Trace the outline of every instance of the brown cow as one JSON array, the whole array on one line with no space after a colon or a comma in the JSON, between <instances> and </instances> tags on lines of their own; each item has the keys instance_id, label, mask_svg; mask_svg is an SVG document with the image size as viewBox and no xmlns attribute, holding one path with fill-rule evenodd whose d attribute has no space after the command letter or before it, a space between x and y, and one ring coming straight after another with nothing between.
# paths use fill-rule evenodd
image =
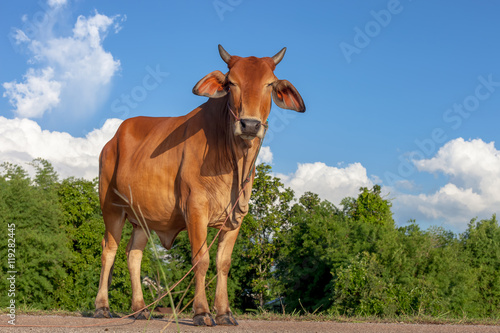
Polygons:
<instances>
[{"instance_id":1,"label":"brown cow","mask_svg":"<svg viewBox=\"0 0 500 333\"><path fill-rule=\"evenodd\" d=\"M100 156L99 193L105 228L99 289L95 303L97 317L109 317L108 289L111 281L111 274L124 223L127 218L133 225L133 232L127 247L128 266L130 271L132 291L132 311L138 311L145 306L141 285L140 272L142 254L149 237L140 225L145 222L147 228L156 232L165 248L170 249L178 233L187 229L192 251L195 278L194 325L237 325L229 306L227 292L227 279L233 249L243 218L247 213L254 173L254 162L265 133L265 123L271 108L271 94L278 107L304 112L305 106L300 95L292 84L285 80L278 80L273 71L284 55L286 47L272 57L261 58L232 56L219 45L219 53L230 69L225 75L217 70L203 77L193 88L193 94L210 97L208 101L184 116L178 117L136 117L124 121L114 136L104 147ZM208 226L222 230L218 239L217 266L218 278L215 297L216 321L212 319L205 292L205 277L209 264L206 239ZM139 206L143 216L139 222L132 210L138 211ZM135 316L143 319L148 313L144 311ZM251 175L249 183L243 188L247 175ZM241 190L241 199L236 203Z\"/></svg>"}]
</instances>

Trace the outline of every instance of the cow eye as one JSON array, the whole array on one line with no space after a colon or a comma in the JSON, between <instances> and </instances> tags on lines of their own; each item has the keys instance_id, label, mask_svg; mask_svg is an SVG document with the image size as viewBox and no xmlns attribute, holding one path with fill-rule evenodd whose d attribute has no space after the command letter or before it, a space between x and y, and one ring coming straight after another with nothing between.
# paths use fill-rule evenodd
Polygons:
<instances>
[{"instance_id":1,"label":"cow eye","mask_svg":"<svg viewBox=\"0 0 500 333\"><path fill-rule=\"evenodd\" d=\"M227 84L231 86L235 86L235 85L232 81L228 81Z\"/></svg>"}]
</instances>

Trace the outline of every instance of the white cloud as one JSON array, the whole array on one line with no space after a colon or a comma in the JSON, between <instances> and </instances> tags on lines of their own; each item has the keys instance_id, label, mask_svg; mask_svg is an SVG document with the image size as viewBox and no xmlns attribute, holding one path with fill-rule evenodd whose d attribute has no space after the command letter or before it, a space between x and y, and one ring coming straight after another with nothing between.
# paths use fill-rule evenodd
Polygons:
<instances>
[{"instance_id":1,"label":"white cloud","mask_svg":"<svg viewBox=\"0 0 500 333\"><path fill-rule=\"evenodd\" d=\"M80 40L88 40L92 48L99 48L101 43L101 38L105 37L105 35L101 36L107 32L109 26L113 23L114 19L105 15L100 14L96 12L93 17L87 18L81 15L78 17L77 21L73 30L73 38Z\"/></svg>"},{"instance_id":2,"label":"white cloud","mask_svg":"<svg viewBox=\"0 0 500 333\"><path fill-rule=\"evenodd\" d=\"M61 83L57 81L53 80L54 74L53 68L48 67L40 71L36 71L30 68L24 77L26 83L8 82L2 84L6 91L2 96L8 97L11 104L16 106L18 115L22 117L34 118L35 117L41 117L43 113L51 109L59 104L60 100Z\"/></svg>"},{"instance_id":3,"label":"white cloud","mask_svg":"<svg viewBox=\"0 0 500 333\"><path fill-rule=\"evenodd\" d=\"M122 121L118 119L108 119L100 129L96 129L87 134L85 138L78 138L64 132L42 130L36 122L28 119L7 119L0 116L0 162L9 162L26 167L26 163L30 162L34 159L40 157L49 161L62 178L72 176L92 179L98 175L98 157L105 143L111 139Z\"/></svg>"},{"instance_id":4,"label":"white cloud","mask_svg":"<svg viewBox=\"0 0 500 333\"><path fill-rule=\"evenodd\" d=\"M415 164L420 171L434 172L440 172L452 176L452 181L461 187L466 188L471 188L478 192L494 196L495 197L500 197L500 151L496 150L494 142L487 143L479 139L465 141L462 137L449 142L443 146L433 158L426 160L416 161Z\"/></svg>"},{"instance_id":5,"label":"white cloud","mask_svg":"<svg viewBox=\"0 0 500 333\"><path fill-rule=\"evenodd\" d=\"M120 61L115 59L112 54L104 50L102 43L111 29L117 32L126 16L118 16L109 17L97 12L90 16L79 16L70 35L66 37L56 37L53 29L54 25L64 12L61 8L67 1L61 0L53 0L48 3L50 7L45 16L45 24L40 24L28 34L18 28L14 30L13 38L16 44L26 45L31 57L28 62L34 67L28 69L23 82L19 84L15 81L2 83L5 90L3 96L8 97L16 115L22 117L41 117L48 111L54 109L60 113L71 112L72 117L81 117L91 115L104 100L107 96L111 79L120 68Z\"/></svg>"},{"instance_id":6,"label":"white cloud","mask_svg":"<svg viewBox=\"0 0 500 333\"><path fill-rule=\"evenodd\" d=\"M295 192L297 197L308 191L318 194L321 198L326 199L338 206L341 200L348 196L357 197L360 187L373 187L373 182L368 177L365 168L359 163L350 164L344 168L329 166L321 162L311 163L299 164L296 172L290 175L285 175L279 174L277 175L284 183L286 187L291 187Z\"/></svg>"},{"instance_id":7,"label":"white cloud","mask_svg":"<svg viewBox=\"0 0 500 333\"><path fill-rule=\"evenodd\" d=\"M273 154L269 146L263 146L261 149L256 162L257 165L262 163L271 164L273 160Z\"/></svg>"},{"instance_id":8,"label":"white cloud","mask_svg":"<svg viewBox=\"0 0 500 333\"><path fill-rule=\"evenodd\" d=\"M449 176L449 182L432 194L404 195L398 195L396 200L397 206L403 208L406 214L413 214L412 218L419 217L443 221L448 225L461 229L465 227L468 221L473 217L486 218L499 211L500 205L500 151L496 149L493 142L487 143L479 139L465 141L462 137L447 143L441 147L435 156L429 159L413 161L420 172L442 173Z\"/></svg>"}]
</instances>

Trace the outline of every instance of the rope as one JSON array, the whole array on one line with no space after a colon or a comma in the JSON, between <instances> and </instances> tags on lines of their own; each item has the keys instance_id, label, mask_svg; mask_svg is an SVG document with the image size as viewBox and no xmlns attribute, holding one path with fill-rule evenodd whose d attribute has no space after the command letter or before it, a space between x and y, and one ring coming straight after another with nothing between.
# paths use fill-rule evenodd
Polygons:
<instances>
[{"instance_id":1,"label":"rope","mask_svg":"<svg viewBox=\"0 0 500 333\"><path fill-rule=\"evenodd\" d=\"M234 210L240 199L245 187L243 187L240 191L235 203L232 207L231 211L226 218L222 226L217 233L207 249L203 254L181 279L176 283L166 292L156 300L140 309L126 316L102 323L86 325L76 325L72 326L62 325L14 325L16 327L47 327L70 328L85 328L108 325L122 320L130 317L144 310L157 303L171 292L176 287L191 273L201 260L208 252L211 248ZM12 327L13 325L0 325L0 327Z\"/></svg>"},{"instance_id":2,"label":"rope","mask_svg":"<svg viewBox=\"0 0 500 333\"><path fill-rule=\"evenodd\" d=\"M256 161L262 147L263 142L262 138L260 142L259 148L255 157L252 165L247 176L244 180L242 184L243 188L249 181L250 183L251 174L252 174L255 167ZM228 101L227 106L227 107L232 115L233 115L236 121L241 121L241 120L235 113L231 108ZM268 124L268 120L265 120L267 121L261 125L264 127L264 133L263 138L266 134L269 126Z\"/></svg>"},{"instance_id":3,"label":"rope","mask_svg":"<svg viewBox=\"0 0 500 333\"><path fill-rule=\"evenodd\" d=\"M35 327L39 328L43 327L66 328L88 328L109 325L123 320L124 319L131 317L157 303L166 296L174 289L191 273L201 260L209 251L220 234L223 228L239 202L247 184L250 182L251 176L254 170L258 155L262 147L263 139L261 139L258 150L248 174L242 183L242 187L235 202L221 227L204 253L180 280L173 285L169 290L163 293L158 299L138 310L126 316L102 323L85 325L75 325L71 326L63 325L0 325L0 327ZM265 128L264 137L268 127L266 122L264 125ZM236 119L238 119L231 109L227 106Z\"/></svg>"},{"instance_id":4,"label":"rope","mask_svg":"<svg viewBox=\"0 0 500 333\"><path fill-rule=\"evenodd\" d=\"M236 120L236 121L240 121L240 119L231 108L229 104L229 103L228 101L227 106L229 110Z\"/></svg>"}]
</instances>

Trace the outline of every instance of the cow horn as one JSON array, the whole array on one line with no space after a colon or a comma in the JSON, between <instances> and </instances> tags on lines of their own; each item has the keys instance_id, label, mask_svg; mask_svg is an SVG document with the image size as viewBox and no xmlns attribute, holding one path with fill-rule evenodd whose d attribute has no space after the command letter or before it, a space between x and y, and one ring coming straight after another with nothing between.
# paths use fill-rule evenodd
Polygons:
<instances>
[{"instance_id":1,"label":"cow horn","mask_svg":"<svg viewBox=\"0 0 500 333\"><path fill-rule=\"evenodd\" d=\"M221 58L223 59L226 64L230 64L229 63L231 56L219 43L218 47Z\"/></svg>"},{"instance_id":2,"label":"cow horn","mask_svg":"<svg viewBox=\"0 0 500 333\"><path fill-rule=\"evenodd\" d=\"M281 62L281 61L283 58L286 51L286 47L285 47L275 55L272 58L276 66L277 65Z\"/></svg>"}]
</instances>

